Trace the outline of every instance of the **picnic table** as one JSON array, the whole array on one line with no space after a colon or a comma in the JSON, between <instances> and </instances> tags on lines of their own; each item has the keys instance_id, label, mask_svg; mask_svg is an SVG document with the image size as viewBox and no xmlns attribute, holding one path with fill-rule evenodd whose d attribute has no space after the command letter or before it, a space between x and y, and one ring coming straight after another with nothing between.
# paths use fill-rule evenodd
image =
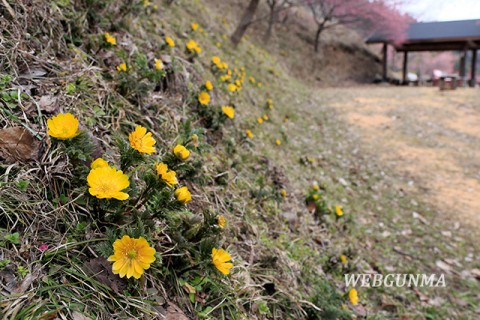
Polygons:
<instances>
[{"instance_id":1,"label":"picnic table","mask_svg":"<svg viewBox=\"0 0 480 320\"><path fill-rule=\"evenodd\" d=\"M456 89L458 85L459 77L458 75L446 74L439 77L439 86L440 90L454 90Z\"/></svg>"}]
</instances>

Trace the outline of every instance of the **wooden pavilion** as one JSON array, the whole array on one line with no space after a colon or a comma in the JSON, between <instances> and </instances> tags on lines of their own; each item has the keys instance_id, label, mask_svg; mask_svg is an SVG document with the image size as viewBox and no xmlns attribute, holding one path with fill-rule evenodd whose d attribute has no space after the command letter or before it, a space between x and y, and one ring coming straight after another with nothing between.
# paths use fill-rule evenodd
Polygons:
<instances>
[{"instance_id":1,"label":"wooden pavilion","mask_svg":"<svg viewBox=\"0 0 480 320\"><path fill-rule=\"evenodd\" d=\"M411 23L408 28L406 39L399 44L380 35L375 35L367 39L367 43L372 44L379 43L383 44L383 79L387 81L387 46L392 45L397 52L404 52L403 65L403 83L406 83L408 60L408 53L416 51L461 51L460 68L460 76L462 79L466 77L466 61L467 53L470 49L472 53L471 65L470 86L474 87L476 83L477 49L480 49L480 19L476 20L470 20L422 23Z\"/></svg>"}]
</instances>

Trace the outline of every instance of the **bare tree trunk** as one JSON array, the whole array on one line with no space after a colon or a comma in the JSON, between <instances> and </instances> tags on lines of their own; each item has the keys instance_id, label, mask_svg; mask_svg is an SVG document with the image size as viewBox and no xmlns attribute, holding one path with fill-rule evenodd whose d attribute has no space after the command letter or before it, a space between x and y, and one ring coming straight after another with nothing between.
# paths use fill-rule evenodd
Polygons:
<instances>
[{"instance_id":1,"label":"bare tree trunk","mask_svg":"<svg viewBox=\"0 0 480 320\"><path fill-rule=\"evenodd\" d=\"M271 37L272 36L274 23L276 22L277 18L277 14L278 14L274 6L270 11L268 23L268 28L264 36L264 42L267 43L268 43Z\"/></svg>"},{"instance_id":2,"label":"bare tree trunk","mask_svg":"<svg viewBox=\"0 0 480 320\"><path fill-rule=\"evenodd\" d=\"M315 37L314 48L315 52L319 53L320 36L323 30L324 30L324 26L323 24L319 24L317 29Z\"/></svg>"},{"instance_id":3,"label":"bare tree trunk","mask_svg":"<svg viewBox=\"0 0 480 320\"><path fill-rule=\"evenodd\" d=\"M251 0L241 19L241 20L235 31L230 38L235 47L236 46L237 46L241 40L244 34L250 25L252 21L257 9L260 2L260 0Z\"/></svg>"}]
</instances>

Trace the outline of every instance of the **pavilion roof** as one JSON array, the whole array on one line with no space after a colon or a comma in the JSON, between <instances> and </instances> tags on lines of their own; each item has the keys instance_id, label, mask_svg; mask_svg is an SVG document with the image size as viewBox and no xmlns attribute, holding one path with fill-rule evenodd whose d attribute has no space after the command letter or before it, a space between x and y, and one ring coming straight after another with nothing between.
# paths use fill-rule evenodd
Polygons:
<instances>
[{"instance_id":1,"label":"pavilion roof","mask_svg":"<svg viewBox=\"0 0 480 320\"><path fill-rule=\"evenodd\" d=\"M398 51L436 51L453 50L480 49L480 19L475 19L471 20L452 21L436 22L412 23L408 27L406 39L399 44L379 34L374 35L367 40L367 43L389 43L395 46Z\"/></svg>"}]
</instances>

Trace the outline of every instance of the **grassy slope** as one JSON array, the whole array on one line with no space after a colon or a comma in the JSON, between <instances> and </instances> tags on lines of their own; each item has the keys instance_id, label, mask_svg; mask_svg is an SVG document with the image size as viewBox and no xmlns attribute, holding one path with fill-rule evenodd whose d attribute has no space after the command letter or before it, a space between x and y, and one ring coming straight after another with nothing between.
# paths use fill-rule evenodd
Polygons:
<instances>
[{"instance_id":1,"label":"grassy slope","mask_svg":"<svg viewBox=\"0 0 480 320\"><path fill-rule=\"evenodd\" d=\"M57 75L39 81L47 88L53 88L67 110L72 110L101 137L108 157L116 159L118 151L110 145L110 136L118 127L126 135L134 124L141 123L151 129L165 152L182 133L181 122L195 115L190 112L195 92L205 79L214 79L209 70L210 56L217 54L235 66L245 66L248 73L264 84L261 89L248 84L234 102L237 108L235 124L223 127L221 142L201 155L203 176L207 183L190 183L195 198L190 207L197 215L204 210L226 215L230 223L220 241L232 253L236 267L233 275L226 281L212 271L195 304L189 303L181 281L194 283L196 277L203 277L203 270L195 269L180 275L175 268L190 267L170 265L172 244L160 235L155 235L164 263L147 271L147 281L139 285L131 282L128 295L116 294L97 281L83 275L83 261L100 254L90 241L105 238L82 206L68 201L62 207L44 199L44 185L49 178L58 181L71 179L70 166L58 150L50 150L42 164L28 164L15 169L4 178L2 206L10 218L2 217L7 233L21 231L21 245L6 244L2 251L3 259L13 260L9 267L18 277L18 266L27 267L34 280L23 295L6 297L3 305L7 314L17 313L17 319L48 313L64 318L76 310L88 315L108 319L112 313L120 317L151 318L153 314L171 310L164 301L174 301L190 316L214 308L207 318L304 318L308 314L313 319L339 316L346 300L339 257L343 253L349 257L349 269L363 271L373 269L384 272L432 271L435 252L430 251L430 243L436 242L439 228L420 226L410 218L413 210L427 214L420 199L398 198L400 178L381 175L382 169L329 108L327 103L336 97L329 92L316 92L278 68L277 58L246 40L235 50L221 35L230 33L233 23L213 14L208 7L197 2L183 1L172 7L161 6L160 12L116 21L112 31L128 30L141 52L157 52L162 33L174 35L178 47L173 54L180 60L177 85L163 93L146 92L139 104L131 104L114 90L116 80L106 80L95 67L89 67L91 60L76 49L67 49L69 59L60 60ZM373 317L382 318L404 316L413 317L474 317L476 283L457 281L458 290L424 293L447 298L447 302L435 308L421 302L413 290L391 288L359 291L361 302ZM333 205L341 202L345 208L345 217L337 221L332 214L318 221L305 209L304 196L314 181L324 186L327 199ZM200 57L193 65L185 61L182 51L189 25L195 19L206 31L192 35L204 49ZM401 230L409 224L425 240L419 243L412 237L398 240L399 253L392 250L393 243L385 241L379 234L385 230ZM266 98L274 99L274 107L268 122L258 126L254 120L265 113ZM65 94L64 85L78 78L85 80L74 96ZM70 189L68 184L55 191L57 199L63 192L70 200L82 192ZM450 255L461 255L467 244L439 248ZM39 119L32 116L28 125L40 131L45 117ZM48 242L52 248L43 256L39 255L36 244ZM105 65L100 52L92 57L113 74L115 64ZM217 90L214 105L228 102L227 94ZM251 128L255 136L252 143L244 141L243 130ZM2 126L12 126L21 121L2 115ZM30 180L28 198L18 184L18 180ZM99 25L98 34L84 37L95 39L112 25ZM87 221L87 230L73 230L79 221ZM288 196L283 202L279 194L281 186L287 190ZM456 292L467 303L461 308L455 299ZM45 215L44 219L32 219L28 212ZM314 163L301 164L300 159L308 156ZM18 250L28 252L21 258L15 256ZM350 312L364 313L363 308L352 308ZM48 168L46 176L40 174L41 168ZM274 143L275 138L283 141L279 147ZM286 114L291 120L287 123L282 122ZM15 77L14 65L9 73ZM214 46L221 41L221 49Z\"/></svg>"}]
</instances>

